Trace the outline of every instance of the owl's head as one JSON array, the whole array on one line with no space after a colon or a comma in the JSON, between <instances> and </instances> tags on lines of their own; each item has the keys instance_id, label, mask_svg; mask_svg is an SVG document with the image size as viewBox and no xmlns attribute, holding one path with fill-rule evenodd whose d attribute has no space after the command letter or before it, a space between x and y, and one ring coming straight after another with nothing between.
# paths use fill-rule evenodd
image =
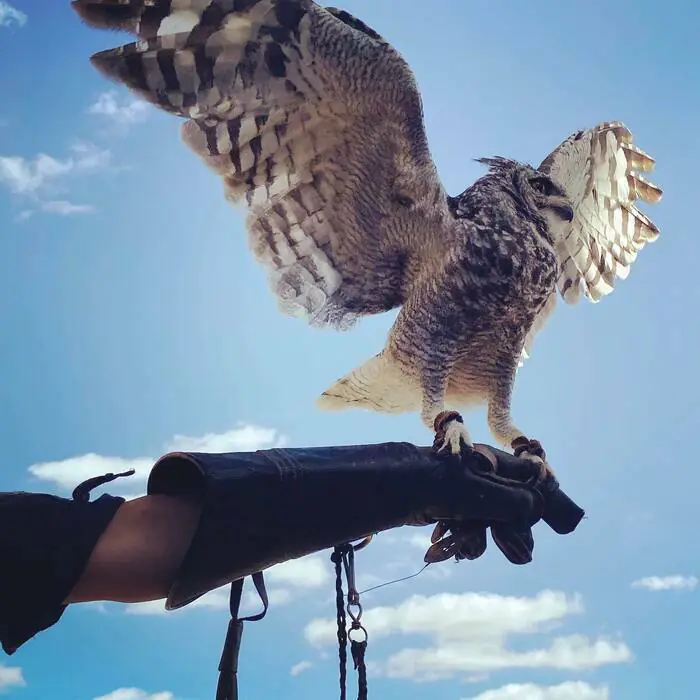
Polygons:
<instances>
[{"instance_id":1,"label":"owl's head","mask_svg":"<svg viewBox=\"0 0 700 700\"><path fill-rule=\"evenodd\" d=\"M545 173L526 164L503 158L495 158L482 158L477 161L489 166L489 173L485 178L498 185L500 190L512 198L513 203L520 214L525 214L528 218L544 220L551 234L556 237L567 228L574 217L574 213L571 202L562 186Z\"/></svg>"}]
</instances>

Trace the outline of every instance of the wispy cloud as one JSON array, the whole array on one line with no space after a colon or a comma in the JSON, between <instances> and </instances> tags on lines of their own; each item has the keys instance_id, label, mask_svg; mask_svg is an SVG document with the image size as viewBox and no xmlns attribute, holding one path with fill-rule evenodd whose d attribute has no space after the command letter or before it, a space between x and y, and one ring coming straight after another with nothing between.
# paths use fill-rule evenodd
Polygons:
<instances>
[{"instance_id":1,"label":"wispy cloud","mask_svg":"<svg viewBox=\"0 0 700 700\"><path fill-rule=\"evenodd\" d=\"M88 453L82 455L52 462L37 463L29 467L29 472L38 479L48 482L64 490L72 490L79 482L96 475L111 472L120 472L133 469L137 472L130 481L137 480L144 483L155 460L149 457L132 459L110 456L104 456L93 453ZM115 488L121 482L115 482Z\"/></svg>"},{"instance_id":2,"label":"wispy cloud","mask_svg":"<svg viewBox=\"0 0 700 700\"><path fill-rule=\"evenodd\" d=\"M121 100L116 91L111 90L100 94L96 100L88 109L88 113L104 117L115 123L123 126L133 124L145 120L152 108L149 104L141 100L136 99L129 95L124 96Z\"/></svg>"},{"instance_id":3,"label":"wispy cloud","mask_svg":"<svg viewBox=\"0 0 700 700\"><path fill-rule=\"evenodd\" d=\"M320 588L330 582L330 571L326 560L319 556L314 555L287 561L272 568L267 573L269 582L281 586L290 586L302 589Z\"/></svg>"},{"instance_id":4,"label":"wispy cloud","mask_svg":"<svg viewBox=\"0 0 700 700\"><path fill-rule=\"evenodd\" d=\"M294 665L290 670L290 675L294 677L298 676L302 673L312 668L313 666L312 662L305 660Z\"/></svg>"},{"instance_id":5,"label":"wispy cloud","mask_svg":"<svg viewBox=\"0 0 700 700\"><path fill-rule=\"evenodd\" d=\"M405 648L374 665L375 672L389 677L410 679L423 682L440 680L473 673L483 673L510 668L551 668L573 670L594 668L602 665L626 662L632 660L632 652L622 640L601 637L593 639L582 635L557 636L546 646L514 650L507 647L508 637L549 633L569 616L583 613L583 605L580 596L568 596L561 592L546 590L534 597L511 597L482 593L454 594L443 593L430 596L413 596L396 605L366 610L364 620L374 639L396 635L422 635L430 638L430 644L424 647ZM306 639L314 645L332 644L336 634L335 619L317 619L308 624L305 630Z\"/></svg>"},{"instance_id":6,"label":"wispy cloud","mask_svg":"<svg viewBox=\"0 0 700 700\"><path fill-rule=\"evenodd\" d=\"M487 691L473 697L462 700L609 700L610 696L609 688L605 686L593 686L585 682L577 681L568 681L557 685L547 686L532 684L509 684L496 689Z\"/></svg>"},{"instance_id":7,"label":"wispy cloud","mask_svg":"<svg viewBox=\"0 0 700 700\"><path fill-rule=\"evenodd\" d=\"M94 698L94 700L174 700L174 694L169 691L162 691L154 693L149 693L138 688L128 687L115 690L105 695Z\"/></svg>"},{"instance_id":8,"label":"wispy cloud","mask_svg":"<svg viewBox=\"0 0 700 700\"><path fill-rule=\"evenodd\" d=\"M630 585L634 588L645 589L653 592L673 590L691 590L695 589L700 581L697 577L693 576L672 575L668 576L652 576L639 579L635 581Z\"/></svg>"},{"instance_id":9,"label":"wispy cloud","mask_svg":"<svg viewBox=\"0 0 700 700\"><path fill-rule=\"evenodd\" d=\"M25 25L28 19L27 15L6 2L0 0L0 27L7 27L15 24L21 27Z\"/></svg>"},{"instance_id":10,"label":"wispy cloud","mask_svg":"<svg viewBox=\"0 0 700 700\"><path fill-rule=\"evenodd\" d=\"M45 154L40 154L32 160L19 156L0 156L0 181L7 186L15 194L32 194L48 181L53 180L71 171L75 165L72 159L60 160Z\"/></svg>"},{"instance_id":11,"label":"wispy cloud","mask_svg":"<svg viewBox=\"0 0 700 700\"><path fill-rule=\"evenodd\" d=\"M175 612L182 613L198 609L215 610L224 610L229 608L229 597L230 593L228 585L212 590L183 608L173 611L166 611L163 600L148 601L143 603L132 603L124 605L125 614L138 616L171 615ZM271 606L283 606L293 601L294 595L290 590L271 588L268 591L268 599ZM251 591L245 591L242 599L241 608L246 609L260 608L260 599Z\"/></svg>"},{"instance_id":12,"label":"wispy cloud","mask_svg":"<svg viewBox=\"0 0 700 700\"><path fill-rule=\"evenodd\" d=\"M80 204L75 204L65 200L54 200L42 203L41 207L44 212L53 213L65 216L90 213L94 212L94 208L92 205Z\"/></svg>"},{"instance_id":13,"label":"wispy cloud","mask_svg":"<svg viewBox=\"0 0 700 700\"><path fill-rule=\"evenodd\" d=\"M35 195L42 187L55 182L60 178L71 173L90 173L108 166L111 160L111 152L87 142L76 142L70 149L71 154L62 160L41 152L32 160L21 156L0 156L0 182L8 187L14 194Z\"/></svg>"},{"instance_id":14,"label":"wispy cloud","mask_svg":"<svg viewBox=\"0 0 700 700\"><path fill-rule=\"evenodd\" d=\"M135 480L142 488L155 461L153 457L129 458L88 453L62 460L34 464L29 467L29 472L38 479L49 482L62 489L69 490L73 488L80 482L97 474L135 470L135 475L128 480L114 482L113 492L118 492L121 485L132 488ZM273 429L249 424L241 424L223 433L210 433L200 436L175 435L163 448L164 453L175 451L225 452L244 452L284 445L285 438Z\"/></svg>"},{"instance_id":15,"label":"wispy cloud","mask_svg":"<svg viewBox=\"0 0 700 700\"><path fill-rule=\"evenodd\" d=\"M11 688L24 687L26 684L23 677L22 669L19 667L13 667L0 665L0 692Z\"/></svg>"}]
</instances>

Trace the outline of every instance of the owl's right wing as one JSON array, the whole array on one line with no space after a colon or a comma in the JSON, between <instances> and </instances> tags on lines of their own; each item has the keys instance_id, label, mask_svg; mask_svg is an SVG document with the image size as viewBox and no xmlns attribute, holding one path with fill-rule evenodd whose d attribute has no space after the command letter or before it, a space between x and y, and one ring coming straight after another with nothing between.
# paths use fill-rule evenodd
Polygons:
<instances>
[{"instance_id":1,"label":"owl's right wing","mask_svg":"<svg viewBox=\"0 0 700 700\"><path fill-rule=\"evenodd\" d=\"M102 72L165 111L188 118L182 129L184 142L223 179L227 199L249 207L248 230L252 250L265 269L283 312L305 316L311 323L348 326L358 314L376 313L399 306L404 300L408 260L414 260L427 232L443 233L450 218L446 195L437 175L424 132L421 100L412 72L398 53L377 33L344 11L322 8L309 0L179 0L176 12L172 0L120 0L75 0L74 6L89 24L130 29L141 37L137 43L97 54L91 60ZM156 35L179 20L190 21L186 32Z\"/></svg>"}]
</instances>

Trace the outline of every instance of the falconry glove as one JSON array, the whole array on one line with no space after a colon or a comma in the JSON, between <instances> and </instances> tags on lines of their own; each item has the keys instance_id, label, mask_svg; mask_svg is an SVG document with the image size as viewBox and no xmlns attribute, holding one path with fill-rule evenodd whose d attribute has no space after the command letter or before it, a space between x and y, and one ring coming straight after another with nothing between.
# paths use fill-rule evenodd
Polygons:
<instances>
[{"instance_id":1,"label":"falconry glove","mask_svg":"<svg viewBox=\"0 0 700 700\"><path fill-rule=\"evenodd\" d=\"M432 448L403 443L384 443L372 445L262 450L250 453L203 454L178 452L165 455L155 464L148 481L149 494L187 495L202 500L202 512L193 540L167 597L166 608L175 609L188 604L208 591L281 562L404 525L440 524L447 537L435 543L430 555L435 562L453 555L469 559L483 553L486 528L490 527L494 540L511 561L529 562L533 544L530 528L543 517L558 532L571 532L584 513L563 494L554 480L546 484L531 479L535 465L489 448L465 451L462 457L437 455Z\"/></svg>"}]
</instances>

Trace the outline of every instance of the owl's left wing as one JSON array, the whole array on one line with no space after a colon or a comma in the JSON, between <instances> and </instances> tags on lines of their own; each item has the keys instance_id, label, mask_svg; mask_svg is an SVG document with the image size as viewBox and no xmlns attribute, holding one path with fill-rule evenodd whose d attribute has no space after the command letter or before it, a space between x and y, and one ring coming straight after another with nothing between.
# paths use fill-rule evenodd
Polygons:
<instances>
[{"instance_id":1,"label":"owl's left wing","mask_svg":"<svg viewBox=\"0 0 700 700\"><path fill-rule=\"evenodd\" d=\"M639 251L649 242L656 241L660 229L635 205L638 200L655 204L662 198L662 190L640 174L653 170L655 160L632 143L632 134L622 122L605 122L587 130L574 133L544 159L539 168L564 188L573 206L574 218L566 235L558 242L557 251L559 265L558 290L567 303L576 303L582 294L595 303L614 290L616 278L625 279Z\"/></svg>"}]
</instances>

